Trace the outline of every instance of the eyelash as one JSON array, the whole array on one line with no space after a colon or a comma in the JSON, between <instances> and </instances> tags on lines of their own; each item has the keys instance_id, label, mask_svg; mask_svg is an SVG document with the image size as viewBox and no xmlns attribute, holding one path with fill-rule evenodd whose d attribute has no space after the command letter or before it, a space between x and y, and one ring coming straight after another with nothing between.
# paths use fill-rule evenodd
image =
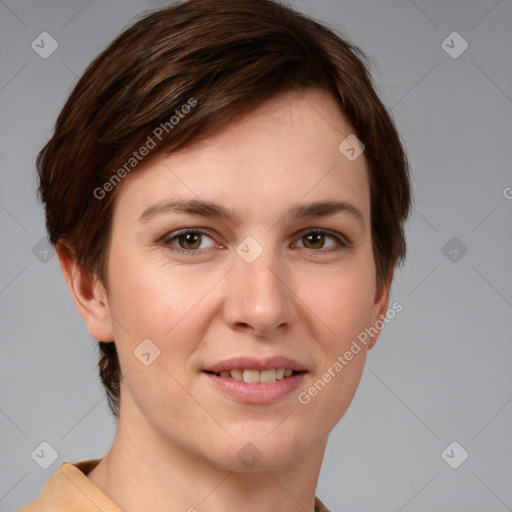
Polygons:
<instances>
[{"instance_id":1,"label":"eyelash","mask_svg":"<svg viewBox=\"0 0 512 512\"><path fill-rule=\"evenodd\" d=\"M183 230L177 231L170 234L161 239L160 242L163 247L181 255L192 256L197 256L202 254L209 249L194 249L186 250L173 245L171 242L183 236L191 233L204 235L212 239L211 235L205 230L197 228L197 229L188 228ZM298 235L299 239L308 234L318 234L327 236L335 239L338 245L328 249L314 249L302 248L307 252L316 256L319 254L326 254L338 251L347 248L352 244L342 235L323 229L313 228L301 231Z\"/></svg>"}]
</instances>

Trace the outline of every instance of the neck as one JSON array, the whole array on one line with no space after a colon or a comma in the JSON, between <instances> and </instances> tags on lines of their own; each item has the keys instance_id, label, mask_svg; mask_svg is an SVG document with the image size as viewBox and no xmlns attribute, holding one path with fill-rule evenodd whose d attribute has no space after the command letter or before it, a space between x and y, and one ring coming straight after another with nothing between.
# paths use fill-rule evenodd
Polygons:
<instances>
[{"instance_id":1,"label":"neck","mask_svg":"<svg viewBox=\"0 0 512 512\"><path fill-rule=\"evenodd\" d=\"M191 512L234 511L259 512L264 509L282 512L314 512L315 491L327 442L327 438L299 460L290 456L289 463L274 467L258 463L259 470L252 468L244 472L238 472L229 467L217 464L202 453L198 453L158 433L139 415L128 415L121 412L116 437L110 451L87 476L98 487L123 510L133 512L147 510L154 512L165 512L180 510Z\"/></svg>"}]
</instances>

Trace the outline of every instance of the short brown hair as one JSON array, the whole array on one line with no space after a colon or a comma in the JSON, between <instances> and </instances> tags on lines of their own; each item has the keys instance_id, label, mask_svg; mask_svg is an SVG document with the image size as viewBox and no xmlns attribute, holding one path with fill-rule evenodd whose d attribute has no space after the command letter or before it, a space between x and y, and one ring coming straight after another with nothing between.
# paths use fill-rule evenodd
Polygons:
<instances>
[{"instance_id":1,"label":"short brown hair","mask_svg":"<svg viewBox=\"0 0 512 512\"><path fill-rule=\"evenodd\" d=\"M333 95L356 135L365 145L364 153L369 171L373 252L378 287L389 284L393 268L404 260L406 251L404 227L412 199L407 159L394 123L374 90L363 52L323 24L272 0L189 0L146 14L120 34L88 67L70 95L56 122L54 134L38 155L37 164L40 181L39 194L45 206L47 230L51 244L65 243L73 252L80 267L107 283L106 264L114 198L116 193L114 178L123 176L134 150L144 145L157 126L164 126L157 151L175 151L198 142L280 93L317 87ZM114 416L119 417L120 387L120 368L115 343L98 340L101 353L99 372ZM197 102L181 122L171 123L171 117L190 101Z\"/></svg>"}]
</instances>

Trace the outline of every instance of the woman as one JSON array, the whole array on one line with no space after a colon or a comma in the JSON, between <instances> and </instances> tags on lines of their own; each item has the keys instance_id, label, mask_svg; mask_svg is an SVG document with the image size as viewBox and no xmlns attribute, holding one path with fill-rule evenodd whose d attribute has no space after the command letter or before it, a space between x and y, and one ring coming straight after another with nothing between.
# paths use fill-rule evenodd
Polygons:
<instances>
[{"instance_id":1,"label":"woman","mask_svg":"<svg viewBox=\"0 0 512 512\"><path fill-rule=\"evenodd\" d=\"M122 33L92 63L77 84L56 122L55 133L38 157L41 197L45 205L48 230L73 300L101 351L100 375L119 428L110 451L102 458L73 464L66 461L44 487L40 499L20 510L27 512L43 510L218 511L240 510L327 511L315 491L330 431L342 417L356 392L368 351L374 345L390 311L389 295L394 269L405 258L404 224L409 213L411 194L407 161L394 124L377 96L359 50L317 22L271 0L190 0L149 14Z\"/></svg>"}]
</instances>

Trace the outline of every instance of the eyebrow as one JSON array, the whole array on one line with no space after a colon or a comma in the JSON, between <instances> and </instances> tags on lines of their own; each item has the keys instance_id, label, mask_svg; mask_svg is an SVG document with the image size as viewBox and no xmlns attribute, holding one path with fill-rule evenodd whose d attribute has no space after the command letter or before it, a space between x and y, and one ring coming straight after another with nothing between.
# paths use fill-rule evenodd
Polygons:
<instances>
[{"instance_id":1,"label":"eyebrow","mask_svg":"<svg viewBox=\"0 0 512 512\"><path fill-rule=\"evenodd\" d=\"M145 223L157 216L170 213L183 214L190 214L210 218L216 218L236 224L240 224L241 219L241 215L235 211L213 202L196 199L179 199L175 200L167 200L158 202L146 209L139 217L138 222ZM324 217L340 213L346 213L357 219L364 227L365 223L363 214L358 208L349 202L345 201L338 201L330 200L298 204L293 207L286 213L296 219L315 217Z\"/></svg>"}]
</instances>

